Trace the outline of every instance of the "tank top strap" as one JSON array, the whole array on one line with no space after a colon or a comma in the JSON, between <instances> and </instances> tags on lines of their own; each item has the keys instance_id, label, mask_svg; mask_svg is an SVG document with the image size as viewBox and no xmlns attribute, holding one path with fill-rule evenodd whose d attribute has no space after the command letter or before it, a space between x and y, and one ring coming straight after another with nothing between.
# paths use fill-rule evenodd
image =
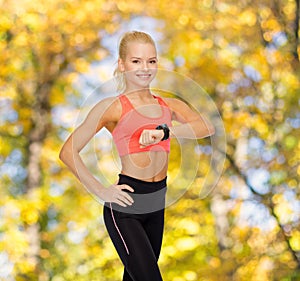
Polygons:
<instances>
[{"instance_id":1,"label":"tank top strap","mask_svg":"<svg viewBox=\"0 0 300 281\"><path fill-rule=\"evenodd\" d=\"M130 101L129 100L126 96L127 95L120 95L119 98L122 108L122 115L123 115L130 111L131 110L135 109L134 108Z\"/></svg>"},{"instance_id":2,"label":"tank top strap","mask_svg":"<svg viewBox=\"0 0 300 281\"><path fill-rule=\"evenodd\" d=\"M163 106L168 108L168 106L162 98L158 96L154 95L152 96L154 97L158 100L159 104Z\"/></svg>"}]
</instances>

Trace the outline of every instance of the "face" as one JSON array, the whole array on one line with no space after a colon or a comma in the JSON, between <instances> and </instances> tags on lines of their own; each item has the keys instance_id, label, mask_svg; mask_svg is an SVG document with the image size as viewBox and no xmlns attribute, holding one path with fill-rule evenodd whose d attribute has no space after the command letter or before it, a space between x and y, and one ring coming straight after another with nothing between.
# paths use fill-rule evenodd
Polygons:
<instances>
[{"instance_id":1,"label":"face","mask_svg":"<svg viewBox=\"0 0 300 281\"><path fill-rule=\"evenodd\" d=\"M125 72L126 86L127 90L130 90L147 88L156 75L157 69L157 56L155 47L151 43L129 42L125 60L119 59L119 67L120 71Z\"/></svg>"}]
</instances>

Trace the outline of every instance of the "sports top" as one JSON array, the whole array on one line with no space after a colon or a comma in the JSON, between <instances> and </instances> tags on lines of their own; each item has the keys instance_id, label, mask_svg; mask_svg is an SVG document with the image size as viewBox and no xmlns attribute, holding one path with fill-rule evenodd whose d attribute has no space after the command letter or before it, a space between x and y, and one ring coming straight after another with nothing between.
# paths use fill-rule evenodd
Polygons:
<instances>
[{"instance_id":1,"label":"sports top","mask_svg":"<svg viewBox=\"0 0 300 281\"><path fill-rule=\"evenodd\" d=\"M139 139L141 134L144 129L155 129L159 125L165 123L170 127L171 125L171 112L169 108L162 98L152 95L158 102L160 106L162 112L161 116L156 118L146 116L141 113L140 112L144 106L140 106L140 111L136 110L126 95L120 95L119 99L122 106L122 113L120 119L117 124L112 133L113 139L119 154L119 156L136 153L148 151L170 151L170 139L165 140L160 142L156 144L150 145L143 147L139 144Z\"/></svg>"}]
</instances>

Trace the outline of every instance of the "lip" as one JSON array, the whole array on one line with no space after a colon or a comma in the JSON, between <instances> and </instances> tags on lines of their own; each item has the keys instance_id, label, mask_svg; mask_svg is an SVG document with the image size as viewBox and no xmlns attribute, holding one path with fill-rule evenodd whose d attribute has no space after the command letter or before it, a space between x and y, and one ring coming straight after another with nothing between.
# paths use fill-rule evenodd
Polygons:
<instances>
[{"instance_id":1,"label":"lip","mask_svg":"<svg viewBox=\"0 0 300 281\"><path fill-rule=\"evenodd\" d=\"M151 78L152 74L150 73L145 73L141 74L137 74L135 75L141 79L147 79Z\"/></svg>"}]
</instances>

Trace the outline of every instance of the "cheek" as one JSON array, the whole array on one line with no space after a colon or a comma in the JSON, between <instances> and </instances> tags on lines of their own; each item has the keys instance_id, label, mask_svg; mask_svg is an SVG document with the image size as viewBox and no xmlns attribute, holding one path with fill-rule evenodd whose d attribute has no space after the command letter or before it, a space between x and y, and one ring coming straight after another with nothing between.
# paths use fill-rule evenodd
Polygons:
<instances>
[{"instance_id":1,"label":"cheek","mask_svg":"<svg viewBox=\"0 0 300 281\"><path fill-rule=\"evenodd\" d=\"M149 65L149 69L150 69L152 73L156 74L158 70L158 65L156 64L151 64Z\"/></svg>"},{"instance_id":2,"label":"cheek","mask_svg":"<svg viewBox=\"0 0 300 281\"><path fill-rule=\"evenodd\" d=\"M125 71L129 71L132 70L137 69L137 64L127 63L124 64L124 69Z\"/></svg>"},{"instance_id":3,"label":"cheek","mask_svg":"<svg viewBox=\"0 0 300 281\"><path fill-rule=\"evenodd\" d=\"M158 70L157 66L156 66L152 68L151 69L151 73L155 76L157 74Z\"/></svg>"},{"instance_id":4,"label":"cheek","mask_svg":"<svg viewBox=\"0 0 300 281\"><path fill-rule=\"evenodd\" d=\"M124 72L128 71L129 67L129 64L125 62L121 63L120 62L119 67L120 71Z\"/></svg>"},{"instance_id":5,"label":"cheek","mask_svg":"<svg viewBox=\"0 0 300 281\"><path fill-rule=\"evenodd\" d=\"M135 78L135 71L131 69L126 69L125 72L125 76L127 80L134 80Z\"/></svg>"}]
</instances>

